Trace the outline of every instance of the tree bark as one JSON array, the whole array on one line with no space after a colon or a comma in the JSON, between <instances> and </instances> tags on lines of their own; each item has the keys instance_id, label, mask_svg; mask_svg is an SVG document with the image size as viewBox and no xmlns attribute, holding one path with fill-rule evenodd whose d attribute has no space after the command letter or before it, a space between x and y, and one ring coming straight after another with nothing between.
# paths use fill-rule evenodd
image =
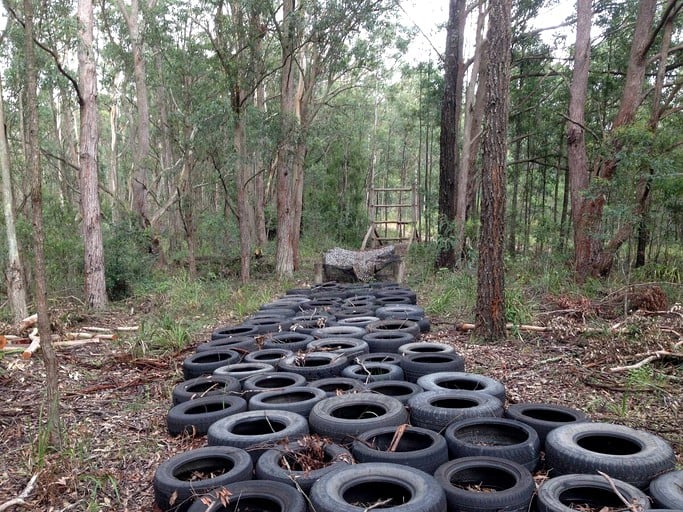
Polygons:
<instances>
[{"instance_id":1,"label":"tree bark","mask_svg":"<svg viewBox=\"0 0 683 512\"><path fill-rule=\"evenodd\" d=\"M461 255L455 252L458 245L456 221L456 204L459 187L458 179L459 155L458 145L463 81L463 60L464 32L466 0L450 0L444 63L444 90L441 108L441 121L439 179L438 228L440 243L440 249L437 257L436 266L444 268L455 268Z\"/></svg>"},{"instance_id":2,"label":"tree bark","mask_svg":"<svg viewBox=\"0 0 683 512\"><path fill-rule=\"evenodd\" d=\"M505 339L504 268L505 188L505 179L507 148L507 136L511 50L511 0L492 0L490 4L488 38L489 63L486 84L486 110L482 149L483 155L481 213L481 229L479 243L479 259L477 275L476 327L475 335L486 341L494 342Z\"/></svg>"},{"instance_id":3,"label":"tree bark","mask_svg":"<svg viewBox=\"0 0 683 512\"><path fill-rule=\"evenodd\" d=\"M17 322L28 316L26 297L25 275L18 247L15 223L15 216L14 199L11 178L11 168L7 135L5 127L4 106L2 87L2 78L0 75L0 168L2 179L3 206L8 253L8 263L6 271L6 276L8 299L14 321Z\"/></svg>"},{"instance_id":4,"label":"tree bark","mask_svg":"<svg viewBox=\"0 0 683 512\"><path fill-rule=\"evenodd\" d=\"M38 102L37 93L37 65L34 44L34 15L33 0L23 0L24 14L25 87L26 101L26 166L30 176L33 232L35 305L38 317L38 329L46 371L45 399L46 403L46 434L51 445L58 448L61 443L60 433L59 386L58 369L56 355L51 338L51 328L47 300L47 286L44 244L45 238L43 220L42 195L42 174L40 158Z\"/></svg>"},{"instance_id":5,"label":"tree bark","mask_svg":"<svg viewBox=\"0 0 683 512\"><path fill-rule=\"evenodd\" d=\"M591 249L590 234L587 230L586 221L586 213L582 211L584 200L584 195L588 189L590 177L585 140L585 107L588 89L588 82L591 52L590 37L592 14L591 0L577 0L577 26L572 79L570 86L569 112L567 126L568 172L569 176L572 220L574 228L574 246L575 250L574 271L581 281L588 275L591 258Z\"/></svg>"},{"instance_id":6,"label":"tree bark","mask_svg":"<svg viewBox=\"0 0 683 512\"><path fill-rule=\"evenodd\" d=\"M97 103L97 80L94 56L93 37L94 22L92 0L78 0L78 17L80 38L78 56L80 120L80 141L79 164L81 213L83 218L85 298L86 304L93 309L105 309L107 305L103 243L100 219L100 205L98 184L97 149L99 134Z\"/></svg>"}]
</instances>

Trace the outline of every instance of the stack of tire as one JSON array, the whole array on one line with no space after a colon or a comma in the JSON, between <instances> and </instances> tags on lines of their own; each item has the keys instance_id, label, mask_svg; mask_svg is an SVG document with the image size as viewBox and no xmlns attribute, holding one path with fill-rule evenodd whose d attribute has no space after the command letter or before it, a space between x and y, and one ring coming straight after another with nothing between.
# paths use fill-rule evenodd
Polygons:
<instances>
[{"instance_id":1,"label":"stack of tire","mask_svg":"<svg viewBox=\"0 0 683 512\"><path fill-rule=\"evenodd\" d=\"M551 404L505 404L504 384L487 376L465 372L465 360L449 345L420 339L431 327L412 290L395 284L346 285L327 283L310 288L291 290L235 326L221 326L182 363L185 380L173 388L173 405L167 416L169 434L207 437L207 446L176 455L159 465L154 478L155 502L161 510L179 512L221 511L356 512L377 508L406 512L568 511L578 508L630 507L683 509L683 472L674 470L674 454L670 445L658 436L619 425L590 422L582 411ZM532 474L539 470L549 476L537 490ZM313 458L318 463L313 467L301 462Z\"/></svg>"}]
</instances>

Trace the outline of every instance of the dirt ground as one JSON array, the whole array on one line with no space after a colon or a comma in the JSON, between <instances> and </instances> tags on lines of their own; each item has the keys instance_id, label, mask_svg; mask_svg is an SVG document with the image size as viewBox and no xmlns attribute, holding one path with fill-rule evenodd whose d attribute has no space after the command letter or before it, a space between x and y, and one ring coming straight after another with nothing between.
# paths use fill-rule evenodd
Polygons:
<instances>
[{"instance_id":1,"label":"dirt ground","mask_svg":"<svg viewBox=\"0 0 683 512\"><path fill-rule=\"evenodd\" d=\"M182 380L181 362L207 335L208 331L197 335L194 343L183 351L156 357L135 357L130 348L134 333L124 333L117 339L58 350L62 406L61 411L65 431L63 447L57 453L46 450L37 435L43 414L44 365L39 354L25 361L16 354L8 354L0 359L0 506L22 494L33 475L38 478L25 499L26 505L10 507L6 510L77 511L150 511L154 509L151 481L158 464L175 454L205 444L205 439L172 438L166 431L165 419L172 387ZM674 311L656 314L637 314L621 322L592 320L589 332L583 319L561 314L538 319L539 323L555 327L552 332L512 331L506 344L486 345L472 343L468 334L457 330L457 325L433 318L432 331L424 339L452 344L465 359L467 371L480 373L499 379L506 385L508 403L529 402L555 403L582 409L594 420L614 422L656 433L671 442L677 454L679 467L683 467L683 346L683 312ZM138 320L123 310L98 317L81 317L67 328L73 332L85 325L106 327L128 325ZM618 367L638 363L659 351L672 352L635 369L618 371Z\"/></svg>"}]
</instances>

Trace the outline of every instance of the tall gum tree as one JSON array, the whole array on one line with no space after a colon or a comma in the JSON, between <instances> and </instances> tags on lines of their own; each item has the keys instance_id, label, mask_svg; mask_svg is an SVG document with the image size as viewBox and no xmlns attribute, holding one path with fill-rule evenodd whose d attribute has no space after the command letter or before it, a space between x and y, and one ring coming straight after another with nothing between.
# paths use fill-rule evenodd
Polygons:
<instances>
[{"instance_id":1,"label":"tall gum tree","mask_svg":"<svg viewBox=\"0 0 683 512\"><path fill-rule=\"evenodd\" d=\"M489 9L488 48L488 71L486 77L486 97L485 116L482 146L483 155L481 185L481 225L479 243L479 257L477 273L477 296L475 314L475 335L485 341L493 342L505 339L506 333L504 290L504 257L505 205L505 176L507 161L507 136L511 55L511 0L491 0Z\"/></svg>"}]
</instances>

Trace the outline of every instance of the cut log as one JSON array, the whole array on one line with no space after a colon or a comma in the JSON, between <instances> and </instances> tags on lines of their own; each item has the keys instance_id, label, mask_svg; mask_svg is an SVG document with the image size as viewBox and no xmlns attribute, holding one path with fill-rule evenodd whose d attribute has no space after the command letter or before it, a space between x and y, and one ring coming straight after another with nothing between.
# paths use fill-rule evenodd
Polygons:
<instances>
[{"instance_id":1,"label":"cut log","mask_svg":"<svg viewBox=\"0 0 683 512\"><path fill-rule=\"evenodd\" d=\"M24 331L33 328L37 323L37 318L38 320L37 313L29 316L20 321L18 325L19 330Z\"/></svg>"},{"instance_id":2,"label":"cut log","mask_svg":"<svg viewBox=\"0 0 683 512\"><path fill-rule=\"evenodd\" d=\"M31 342L27 348L23 352L21 357L24 359L29 359L32 355L40 346L40 338L37 334L39 329L34 328L29 335Z\"/></svg>"}]
</instances>

